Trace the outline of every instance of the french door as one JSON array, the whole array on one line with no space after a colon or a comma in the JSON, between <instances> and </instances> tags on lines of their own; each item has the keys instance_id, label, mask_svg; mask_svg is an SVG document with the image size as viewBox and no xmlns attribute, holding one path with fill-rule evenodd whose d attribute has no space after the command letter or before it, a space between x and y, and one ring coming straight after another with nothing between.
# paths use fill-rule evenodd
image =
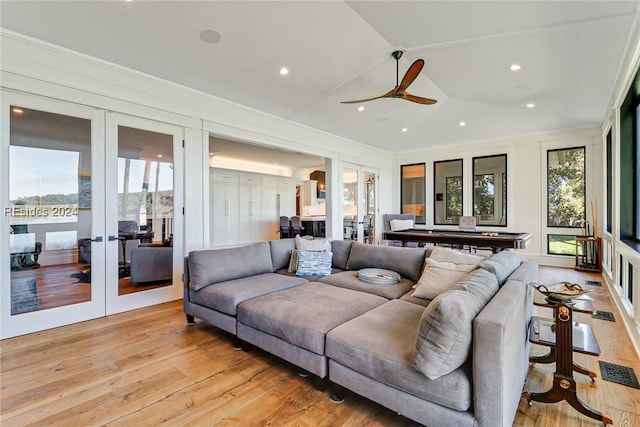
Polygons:
<instances>
[{"instance_id":1,"label":"french door","mask_svg":"<svg viewBox=\"0 0 640 427\"><path fill-rule=\"evenodd\" d=\"M106 235L110 249L106 255L106 313L110 314L181 298L182 293L181 283L183 243L183 147L184 129L177 126L115 113L107 113L106 118L106 181Z\"/></svg>"},{"instance_id":2,"label":"french door","mask_svg":"<svg viewBox=\"0 0 640 427\"><path fill-rule=\"evenodd\" d=\"M0 301L1 317L0 338L15 336L100 317L108 314L179 298L181 294L182 218L182 128L115 114L74 104L2 90L0 160L0 197L3 212L0 221ZM140 232L145 237L154 236L138 246L148 252L157 249L164 251L164 260L169 259L169 276L143 278L145 282L132 282L130 278L133 268L127 247ZM129 162L127 182L135 183L136 161L150 159L151 154L155 157L142 167L143 182L148 188L130 189L124 201L130 201L144 193L144 203L137 206L137 221L144 220L144 224L126 234L118 232L119 212L131 213L123 208L121 189L125 180L123 165ZM129 277L128 292L122 292L125 275ZM136 267L150 266L150 259L145 259ZM173 215L178 205L180 215Z\"/></svg>"},{"instance_id":3,"label":"french door","mask_svg":"<svg viewBox=\"0 0 640 427\"><path fill-rule=\"evenodd\" d=\"M1 337L5 338L95 318L105 314L105 263L96 261L105 259L104 222L105 199L99 196L104 194L105 175L101 173L104 149L104 113L87 107L2 91L2 124L0 196L3 212L0 222L0 255L1 275L0 300L2 315Z\"/></svg>"},{"instance_id":4,"label":"french door","mask_svg":"<svg viewBox=\"0 0 640 427\"><path fill-rule=\"evenodd\" d=\"M372 168L351 164L343 164L342 184L343 186L343 207L342 211L343 217L343 236L345 240L356 240L363 243L376 244L376 235L377 203L376 194L377 182L376 184L377 171Z\"/></svg>"}]
</instances>

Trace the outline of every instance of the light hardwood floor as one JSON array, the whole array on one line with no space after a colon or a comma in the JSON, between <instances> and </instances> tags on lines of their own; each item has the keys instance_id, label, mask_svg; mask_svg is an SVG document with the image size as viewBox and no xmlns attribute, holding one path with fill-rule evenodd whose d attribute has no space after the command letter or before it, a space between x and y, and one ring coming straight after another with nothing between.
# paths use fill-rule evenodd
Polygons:
<instances>
[{"instance_id":1,"label":"light hardwood floor","mask_svg":"<svg viewBox=\"0 0 640 427\"><path fill-rule=\"evenodd\" d=\"M233 350L230 336L200 321L195 327L187 327L180 300L156 306L20 337L0 341L1 378L0 423L3 427L32 425L91 426L95 425L126 426L184 425L197 426L251 426L262 425L285 426L413 426L417 424L363 398L350 393L343 404L332 403L327 393L316 390L309 379L298 376L296 368L257 349L247 352ZM615 426L640 426L640 390L597 379L594 384L584 375L576 374L579 395L584 402L612 417ZM630 366L640 375L640 363L609 296L607 288L589 287L597 310L614 311L617 322L593 319L586 315L576 314L575 320L591 324L603 351L600 360ZM522 400L514 424L520 426L595 426L599 423L576 412L567 403L543 404L534 402L530 408ZM582 285L586 279L602 280L599 275L541 266L539 281L546 284L565 279ZM553 365L537 365L531 368L525 388L531 391L542 391L550 387ZM576 361L600 374L597 357L576 355ZM542 354L545 348L533 348L533 354Z\"/></svg>"}]
</instances>

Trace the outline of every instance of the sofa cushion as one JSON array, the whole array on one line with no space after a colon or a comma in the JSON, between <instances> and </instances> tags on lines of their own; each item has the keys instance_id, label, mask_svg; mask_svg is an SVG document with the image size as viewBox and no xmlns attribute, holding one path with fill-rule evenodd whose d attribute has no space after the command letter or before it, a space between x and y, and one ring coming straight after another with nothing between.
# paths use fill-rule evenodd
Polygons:
<instances>
[{"instance_id":1,"label":"sofa cushion","mask_svg":"<svg viewBox=\"0 0 640 427\"><path fill-rule=\"evenodd\" d=\"M489 302L497 292L499 288L496 276L495 275L486 270L479 268L467 274L461 279L453 285L450 289L455 290L464 290L480 297L485 305Z\"/></svg>"},{"instance_id":2,"label":"sofa cushion","mask_svg":"<svg viewBox=\"0 0 640 427\"><path fill-rule=\"evenodd\" d=\"M260 274L273 272L270 245L267 241L256 244L237 248L202 250L193 251L189 253L188 261L189 269L189 288L195 291L216 283Z\"/></svg>"},{"instance_id":3,"label":"sofa cushion","mask_svg":"<svg viewBox=\"0 0 640 427\"><path fill-rule=\"evenodd\" d=\"M312 251L298 250L298 266L296 272L296 276L309 277L307 276L320 277L324 277L331 274L332 252L320 251Z\"/></svg>"},{"instance_id":4,"label":"sofa cushion","mask_svg":"<svg viewBox=\"0 0 640 427\"><path fill-rule=\"evenodd\" d=\"M408 302L425 307L430 304L432 300L423 298L418 298L413 296L413 294L414 290L412 288L411 290L403 295L399 298L400 300Z\"/></svg>"},{"instance_id":5,"label":"sofa cushion","mask_svg":"<svg viewBox=\"0 0 640 427\"><path fill-rule=\"evenodd\" d=\"M294 238L296 248L291 250L288 268L288 273L297 273L299 262L299 251L303 250L307 251L324 252L331 252L332 248L331 242L331 238L318 239L308 238L303 238L298 235ZM309 275L311 274L304 273L300 275Z\"/></svg>"},{"instance_id":6,"label":"sofa cushion","mask_svg":"<svg viewBox=\"0 0 640 427\"><path fill-rule=\"evenodd\" d=\"M366 244L353 242L346 266L348 270L359 270L363 268L379 268L394 271L407 278L415 283L419 279L424 262L426 250L425 248L412 248L394 247Z\"/></svg>"},{"instance_id":7,"label":"sofa cushion","mask_svg":"<svg viewBox=\"0 0 640 427\"><path fill-rule=\"evenodd\" d=\"M485 256L462 252L453 249L440 246L435 246L429 254L429 258L438 261L450 262L457 264L473 264L477 265L486 259Z\"/></svg>"},{"instance_id":8,"label":"sofa cushion","mask_svg":"<svg viewBox=\"0 0 640 427\"><path fill-rule=\"evenodd\" d=\"M265 273L249 277L241 278L218 283L214 286L207 286L199 291L190 293L190 298L191 302L202 305L221 312L231 315L236 315L238 304L246 300L277 291L290 288L309 281L300 277L293 277L272 273Z\"/></svg>"},{"instance_id":9,"label":"sofa cushion","mask_svg":"<svg viewBox=\"0 0 640 427\"><path fill-rule=\"evenodd\" d=\"M416 285L412 296L419 298L432 299L452 286L469 272L477 268L477 264L457 264L450 262L438 261L429 257L425 259L425 267L419 280Z\"/></svg>"},{"instance_id":10,"label":"sofa cushion","mask_svg":"<svg viewBox=\"0 0 640 427\"><path fill-rule=\"evenodd\" d=\"M359 279L354 271L343 271L323 278L313 279L319 282L329 284L338 287L356 290L381 296L388 299L394 299L400 297L412 288L414 282L406 278L402 277L400 283L388 284L370 284Z\"/></svg>"},{"instance_id":11,"label":"sofa cushion","mask_svg":"<svg viewBox=\"0 0 640 427\"><path fill-rule=\"evenodd\" d=\"M295 238L295 243L296 249L300 250L315 251L332 251L331 238L315 239L309 239L301 238L298 234Z\"/></svg>"},{"instance_id":12,"label":"sofa cushion","mask_svg":"<svg viewBox=\"0 0 640 427\"><path fill-rule=\"evenodd\" d=\"M290 238L284 238L286 239L272 240L269 242L271 254L272 263L273 267L273 271L279 270L288 266L290 261L290 255L292 250L295 249L295 240Z\"/></svg>"},{"instance_id":13,"label":"sofa cushion","mask_svg":"<svg viewBox=\"0 0 640 427\"><path fill-rule=\"evenodd\" d=\"M502 286L509 276L520 264L520 260L515 251L504 250L487 259L480 264L480 267L496 275L499 285Z\"/></svg>"},{"instance_id":14,"label":"sofa cushion","mask_svg":"<svg viewBox=\"0 0 640 427\"><path fill-rule=\"evenodd\" d=\"M415 345L415 339L424 307L400 300L393 300L335 328L326 335L326 355L334 361L377 381L435 403L460 411L467 410L471 405L472 396L471 375L468 364L435 380L428 379L413 367L413 356Z\"/></svg>"},{"instance_id":15,"label":"sofa cushion","mask_svg":"<svg viewBox=\"0 0 640 427\"><path fill-rule=\"evenodd\" d=\"M331 251L333 254L332 267L337 268L341 270L346 270L346 266L350 252L353 241L351 240L333 240L331 243Z\"/></svg>"},{"instance_id":16,"label":"sofa cushion","mask_svg":"<svg viewBox=\"0 0 640 427\"><path fill-rule=\"evenodd\" d=\"M520 266L508 276L508 280L514 280L523 282L528 284L530 282L536 280L538 272L538 264L530 261L525 261L520 264Z\"/></svg>"},{"instance_id":17,"label":"sofa cushion","mask_svg":"<svg viewBox=\"0 0 640 427\"><path fill-rule=\"evenodd\" d=\"M310 282L293 288L261 296L241 303L238 308L238 321L245 325L274 336L300 347L321 355L325 354L325 337L326 333L337 326L386 302L384 298L352 290L336 288L332 286L315 282Z\"/></svg>"},{"instance_id":18,"label":"sofa cushion","mask_svg":"<svg viewBox=\"0 0 640 427\"><path fill-rule=\"evenodd\" d=\"M426 376L431 379L436 379L453 371L465 363L468 357L472 342L473 320L498 290L497 280L494 275L483 270L477 270L468 274L451 289L444 292L435 298L427 307L422 316L416 342L414 358L415 367Z\"/></svg>"}]
</instances>

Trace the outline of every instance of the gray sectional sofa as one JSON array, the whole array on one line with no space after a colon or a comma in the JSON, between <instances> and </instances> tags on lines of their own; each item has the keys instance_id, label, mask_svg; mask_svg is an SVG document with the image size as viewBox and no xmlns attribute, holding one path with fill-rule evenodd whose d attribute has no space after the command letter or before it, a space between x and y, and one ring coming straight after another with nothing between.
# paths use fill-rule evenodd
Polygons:
<instances>
[{"instance_id":1,"label":"gray sectional sofa","mask_svg":"<svg viewBox=\"0 0 640 427\"><path fill-rule=\"evenodd\" d=\"M412 297L412 288L420 278L431 248L408 248L367 245L349 241L331 241L331 275L320 278L300 277L289 271L290 254L295 247L294 239L282 239L238 248L192 251L185 259L184 310L189 324L193 324L196 317L234 335L236 344L250 343L287 361L312 374L321 390L329 384L333 400L340 400L346 388L422 424L429 426L510 426L513 422L528 369L529 344L527 332L532 310L533 290L526 283L537 280L537 264L520 261L515 252L505 251L490 257L432 300ZM370 284L359 279L355 273L362 268L381 268L398 272L402 279L396 284Z\"/></svg>"}]
</instances>

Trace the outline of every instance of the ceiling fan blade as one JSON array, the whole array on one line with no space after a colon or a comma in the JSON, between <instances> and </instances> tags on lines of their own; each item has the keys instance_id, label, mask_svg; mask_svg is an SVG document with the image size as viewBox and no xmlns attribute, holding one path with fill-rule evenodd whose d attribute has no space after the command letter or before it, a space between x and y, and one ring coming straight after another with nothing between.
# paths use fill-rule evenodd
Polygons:
<instances>
[{"instance_id":1,"label":"ceiling fan blade","mask_svg":"<svg viewBox=\"0 0 640 427\"><path fill-rule=\"evenodd\" d=\"M378 99L384 98L388 98L392 97L396 90L394 89L393 89L388 92L382 95L370 98L363 99L350 101L341 101L341 103L346 104L352 104L366 102Z\"/></svg>"},{"instance_id":2,"label":"ceiling fan blade","mask_svg":"<svg viewBox=\"0 0 640 427\"><path fill-rule=\"evenodd\" d=\"M417 77L422 69L424 65L424 59L418 59L411 65L405 74L400 84L396 90L396 93L400 93L404 92L407 88Z\"/></svg>"},{"instance_id":3,"label":"ceiling fan blade","mask_svg":"<svg viewBox=\"0 0 640 427\"><path fill-rule=\"evenodd\" d=\"M413 95L409 94L405 92L405 93L402 94L402 99L408 100L416 103L429 105L437 103L437 100Z\"/></svg>"}]
</instances>

